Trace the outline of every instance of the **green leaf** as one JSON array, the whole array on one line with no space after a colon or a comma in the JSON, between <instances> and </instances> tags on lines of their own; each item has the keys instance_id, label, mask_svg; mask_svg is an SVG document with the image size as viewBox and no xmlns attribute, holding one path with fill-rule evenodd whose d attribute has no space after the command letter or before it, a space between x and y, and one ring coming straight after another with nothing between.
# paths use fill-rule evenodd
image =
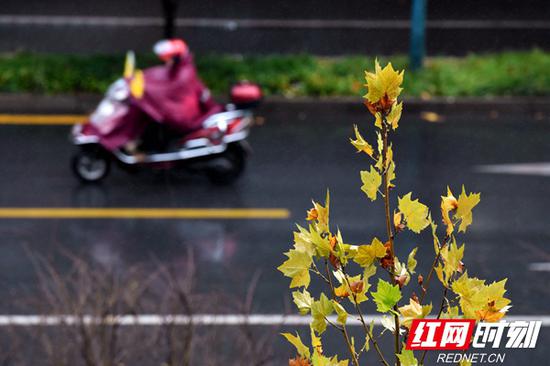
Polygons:
<instances>
[{"instance_id":1,"label":"green leaf","mask_svg":"<svg viewBox=\"0 0 550 366\"><path fill-rule=\"evenodd\" d=\"M345 325L347 320L348 314L341 304L333 300L333 306L336 313L338 317L337 318L338 323Z\"/></svg>"},{"instance_id":2,"label":"green leaf","mask_svg":"<svg viewBox=\"0 0 550 366\"><path fill-rule=\"evenodd\" d=\"M386 256L386 248L378 238L374 238L370 245L362 245L358 247L357 252L354 258L354 261L363 267L371 266L376 258L382 258Z\"/></svg>"},{"instance_id":3,"label":"green leaf","mask_svg":"<svg viewBox=\"0 0 550 366\"><path fill-rule=\"evenodd\" d=\"M414 356L414 352L410 350L403 349L401 353L396 355L399 359L402 366L418 366L418 362L416 358Z\"/></svg>"},{"instance_id":4,"label":"green leaf","mask_svg":"<svg viewBox=\"0 0 550 366\"><path fill-rule=\"evenodd\" d=\"M398 207L400 212L403 213L407 226L410 230L416 233L420 233L423 229L429 225L428 214L429 216L429 210L427 206L419 202L418 199L414 200L410 199L412 194L410 191L409 193L402 197L398 199Z\"/></svg>"},{"instance_id":5,"label":"green leaf","mask_svg":"<svg viewBox=\"0 0 550 366\"><path fill-rule=\"evenodd\" d=\"M304 288L302 292L298 291L294 291L292 294L293 298L293 300L299 310L299 312L303 315L307 314L310 311L312 303L313 303L313 299L309 292L305 289Z\"/></svg>"},{"instance_id":6,"label":"green leaf","mask_svg":"<svg viewBox=\"0 0 550 366\"><path fill-rule=\"evenodd\" d=\"M284 263L277 268L280 271L286 276L292 278L290 288L304 286L307 288L310 282L309 269L312 263L312 257L308 253L295 250L291 250L285 254L288 258Z\"/></svg>"},{"instance_id":7,"label":"green leaf","mask_svg":"<svg viewBox=\"0 0 550 366\"><path fill-rule=\"evenodd\" d=\"M311 308L312 321L311 326L315 331L321 334L326 330L326 317L332 313L334 309L332 303L326 296L324 293L321 293L319 300L312 303Z\"/></svg>"},{"instance_id":8,"label":"green leaf","mask_svg":"<svg viewBox=\"0 0 550 366\"><path fill-rule=\"evenodd\" d=\"M415 258L416 253L418 249L417 247L413 249L408 256L407 264L407 268L409 272L413 274L415 273L415 269L417 265L417 261Z\"/></svg>"},{"instance_id":9,"label":"green leaf","mask_svg":"<svg viewBox=\"0 0 550 366\"><path fill-rule=\"evenodd\" d=\"M380 174L376 170L372 165L369 171L360 171L361 180L363 184L361 189L368 197L371 201L375 201L377 197L377 192L382 182L382 178Z\"/></svg>"},{"instance_id":10,"label":"green leaf","mask_svg":"<svg viewBox=\"0 0 550 366\"><path fill-rule=\"evenodd\" d=\"M299 355L305 358L309 359L310 357L310 351L308 347L304 345L300 338L300 337L297 332L295 336L290 333L281 333L281 335L285 337L292 345L294 345Z\"/></svg>"},{"instance_id":11,"label":"green leaf","mask_svg":"<svg viewBox=\"0 0 550 366\"><path fill-rule=\"evenodd\" d=\"M393 285L381 279L379 279L377 288L377 292L372 292L372 296L374 301L377 305L377 311L384 313L391 311L392 309L398 302L401 299L402 295L398 285Z\"/></svg>"}]
</instances>

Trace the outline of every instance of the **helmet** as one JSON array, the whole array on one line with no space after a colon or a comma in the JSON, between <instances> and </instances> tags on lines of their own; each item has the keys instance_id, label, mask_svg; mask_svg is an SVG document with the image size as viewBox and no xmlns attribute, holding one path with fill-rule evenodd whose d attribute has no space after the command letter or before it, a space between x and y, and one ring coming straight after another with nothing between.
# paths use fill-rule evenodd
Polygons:
<instances>
[{"instance_id":1,"label":"helmet","mask_svg":"<svg viewBox=\"0 0 550 366\"><path fill-rule=\"evenodd\" d=\"M153 48L154 53L163 61L167 61L175 57L184 57L188 52L188 46L183 40L179 39L170 39L168 40L161 40L156 43Z\"/></svg>"}]
</instances>

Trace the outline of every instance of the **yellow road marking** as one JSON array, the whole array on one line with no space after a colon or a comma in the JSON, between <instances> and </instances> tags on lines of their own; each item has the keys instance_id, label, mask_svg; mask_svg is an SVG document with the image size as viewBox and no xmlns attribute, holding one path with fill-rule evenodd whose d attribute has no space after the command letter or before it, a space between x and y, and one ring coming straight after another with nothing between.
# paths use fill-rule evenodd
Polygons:
<instances>
[{"instance_id":1,"label":"yellow road marking","mask_svg":"<svg viewBox=\"0 0 550 366\"><path fill-rule=\"evenodd\" d=\"M0 114L0 124L15 125L72 125L76 123L81 123L88 117L85 115L75 115L63 114L59 115L51 114Z\"/></svg>"},{"instance_id":2,"label":"yellow road marking","mask_svg":"<svg viewBox=\"0 0 550 366\"><path fill-rule=\"evenodd\" d=\"M290 210L279 208L264 209L258 208L176 208L172 209L168 208L0 208L0 218L13 219L55 219L59 218L64 219L286 219L290 217Z\"/></svg>"}]
</instances>

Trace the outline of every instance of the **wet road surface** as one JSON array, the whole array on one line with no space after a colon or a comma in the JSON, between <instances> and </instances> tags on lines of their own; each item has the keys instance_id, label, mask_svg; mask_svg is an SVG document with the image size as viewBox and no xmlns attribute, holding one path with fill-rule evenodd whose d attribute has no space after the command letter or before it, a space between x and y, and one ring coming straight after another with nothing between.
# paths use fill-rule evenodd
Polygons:
<instances>
[{"instance_id":1,"label":"wet road surface","mask_svg":"<svg viewBox=\"0 0 550 366\"><path fill-rule=\"evenodd\" d=\"M116 168L102 185L82 185L70 174L69 161L73 148L68 141L69 126L0 126L0 207L60 207L211 208L273 208L290 210L288 219L13 219L0 219L0 293L3 299L0 309L3 313L27 313L12 300L21 287L32 288L36 278L27 253L32 252L55 257L60 250L67 250L87 256L91 261L124 269L152 259L167 263L184 263L191 250L196 260L201 291L245 293L254 273L260 274L252 313L278 313L292 311L288 282L275 268L285 259L281 254L290 247L294 222L303 223L311 198L323 199L326 188L330 188L332 201L332 222L340 228L346 242L362 243L384 234L382 201L371 203L360 190L359 170L368 168L368 161L356 154L348 141L355 122L365 131L373 131L369 113L335 108L332 112L307 110L291 115L282 109L264 111L265 122L252 131L250 142L254 150L247 171L240 181L229 187L213 186L203 177L172 171L141 171L132 175ZM487 115L453 114L438 123L424 122L416 115L405 115L393 145L397 167L397 192L402 195L411 191L432 208L433 216L439 220L439 198L449 185L457 195L463 183L469 191L481 192L481 203L474 211L474 222L467 234L457 238L467 244L464 262L470 274L493 281L508 276L509 296L513 302L512 314L550 315L550 271L532 271L532 263L550 262L549 177L544 175L484 174L475 171L475 165L528 163L550 161L549 137L550 119L517 115L491 118ZM425 273L432 254L431 234L425 232L419 237L404 235L397 242L397 250L403 258L415 246L419 247L419 273ZM541 350L519 354L520 359L543 360ZM543 330L539 339L541 345L548 341L548 330Z\"/></svg>"}]
</instances>

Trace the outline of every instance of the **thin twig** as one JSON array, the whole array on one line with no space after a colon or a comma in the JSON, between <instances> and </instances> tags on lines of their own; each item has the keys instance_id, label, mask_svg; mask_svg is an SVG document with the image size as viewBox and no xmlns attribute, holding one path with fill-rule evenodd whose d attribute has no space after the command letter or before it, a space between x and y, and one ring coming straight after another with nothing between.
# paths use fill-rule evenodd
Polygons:
<instances>
[{"instance_id":1,"label":"thin twig","mask_svg":"<svg viewBox=\"0 0 550 366\"><path fill-rule=\"evenodd\" d=\"M420 298L420 304L422 304L423 300L424 300L428 290L429 284L433 275L433 273L438 262L441 256L441 251L447 244L448 238L449 240L449 235L446 235L440 248L436 256L435 257L428 275L422 286L423 292Z\"/></svg>"},{"instance_id":2,"label":"thin twig","mask_svg":"<svg viewBox=\"0 0 550 366\"><path fill-rule=\"evenodd\" d=\"M313 259L312 265L313 263L314 270L311 270L318 275L329 285L330 285L330 281L320 272L314 260Z\"/></svg>"},{"instance_id":3,"label":"thin twig","mask_svg":"<svg viewBox=\"0 0 550 366\"><path fill-rule=\"evenodd\" d=\"M373 337L368 326L365 321L361 310L357 302L357 298L355 293L351 292L353 299L353 303L357 312L359 316L359 319L370 342L372 343L373 347L377 353L382 364L386 366L390 366L388 362L386 361L384 356L378 345L377 341ZM342 270L345 279L347 283L348 287L352 287L350 285L349 279L345 271L345 266L342 266Z\"/></svg>"},{"instance_id":4,"label":"thin twig","mask_svg":"<svg viewBox=\"0 0 550 366\"><path fill-rule=\"evenodd\" d=\"M445 304L447 300L446 296L447 296L448 287L445 287L444 290L442 299L438 313L436 319L440 319L441 316L445 306ZM422 366L424 362L427 352L428 351L424 350L421 357L420 361L420 365Z\"/></svg>"},{"instance_id":5,"label":"thin twig","mask_svg":"<svg viewBox=\"0 0 550 366\"><path fill-rule=\"evenodd\" d=\"M395 258L394 247L394 240L392 226L392 221L390 207L388 170L386 167L387 163L388 143L388 138L389 132L385 113L383 113L382 120L383 147L382 156L382 162L384 193L384 201L385 211L386 227L390 250L390 254L393 263ZM393 314L395 326L394 339L394 347L395 351L396 365L400 366L400 361L397 356L400 352L400 336L399 332L400 326L397 304L394 308L395 313ZM395 272L395 264L392 264L392 272ZM393 283L396 284L397 280L393 276L392 279Z\"/></svg>"},{"instance_id":6,"label":"thin twig","mask_svg":"<svg viewBox=\"0 0 550 366\"><path fill-rule=\"evenodd\" d=\"M359 366L359 364L355 350L351 342L346 329L345 324L340 327L330 321L326 318L325 318L327 322L337 329L341 331L344 337L353 362L355 366ZM327 276L332 298L335 302L335 292L334 287L327 260L325 258L325 268Z\"/></svg>"}]
</instances>

